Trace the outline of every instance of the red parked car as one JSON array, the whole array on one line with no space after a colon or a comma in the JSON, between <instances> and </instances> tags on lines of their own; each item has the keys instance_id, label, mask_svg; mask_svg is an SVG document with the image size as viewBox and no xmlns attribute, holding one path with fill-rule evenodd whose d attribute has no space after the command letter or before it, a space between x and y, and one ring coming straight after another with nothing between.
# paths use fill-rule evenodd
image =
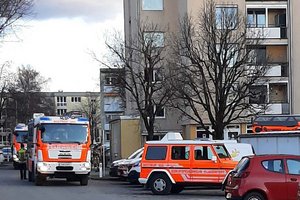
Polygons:
<instances>
[{"instance_id":1,"label":"red parked car","mask_svg":"<svg viewBox=\"0 0 300 200\"><path fill-rule=\"evenodd\" d=\"M223 182L223 189L225 189L225 195L226 199L235 200L300 200L300 156L292 155L256 155L252 156L243 157L234 170L228 173Z\"/></svg>"}]
</instances>

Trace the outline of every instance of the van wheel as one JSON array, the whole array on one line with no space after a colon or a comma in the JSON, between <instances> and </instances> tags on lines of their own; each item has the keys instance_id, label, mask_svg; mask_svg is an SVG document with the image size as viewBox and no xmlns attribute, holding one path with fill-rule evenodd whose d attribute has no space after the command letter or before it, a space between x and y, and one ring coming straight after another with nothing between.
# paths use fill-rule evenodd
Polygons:
<instances>
[{"instance_id":1,"label":"van wheel","mask_svg":"<svg viewBox=\"0 0 300 200\"><path fill-rule=\"evenodd\" d=\"M149 185L153 194L160 195L165 195L170 193L171 192L172 184L169 178L166 174L156 174L152 176L149 181Z\"/></svg>"},{"instance_id":2,"label":"van wheel","mask_svg":"<svg viewBox=\"0 0 300 200\"><path fill-rule=\"evenodd\" d=\"M264 196L260 193L256 192L252 192L248 194L242 199L245 200L265 200Z\"/></svg>"},{"instance_id":3,"label":"van wheel","mask_svg":"<svg viewBox=\"0 0 300 200\"><path fill-rule=\"evenodd\" d=\"M180 185L173 185L171 189L171 193L176 194L180 193L184 188L184 186Z\"/></svg>"}]
</instances>

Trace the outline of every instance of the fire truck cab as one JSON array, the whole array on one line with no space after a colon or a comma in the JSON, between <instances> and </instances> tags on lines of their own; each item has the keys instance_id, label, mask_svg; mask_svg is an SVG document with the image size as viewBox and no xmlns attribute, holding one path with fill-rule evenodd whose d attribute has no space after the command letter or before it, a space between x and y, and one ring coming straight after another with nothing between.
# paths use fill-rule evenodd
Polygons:
<instances>
[{"instance_id":1,"label":"fire truck cab","mask_svg":"<svg viewBox=\"0 0 300 200\"><path fill-rule=\"evenodd\" d=\"M49 178L65 178L69 181L80 181L80 185L87 185L91 168L90 131L88 118L68 116L45 116L42 114L34 114L34 118L29 122L28 127L29 131L28 138L28 143L27 147L28 155L27 163L29 176L29 181L35 182L36 185L41 185Z\"/></svg>"},{"instance_id":2,"label":"fire truck cab","mask_svg":"<svg viewBox=\"0 0 300 200\"><path fill-rule=\"evenodd\" d=\"M22 123L19 123L15 128L13 134L12 144L13 162L14 169L17 169L18 167L19 161L18 157L18 153L21 147L21 143L23 143L25 146L26 149L26 145L28 134L28 126Z\"/></svg>"}]
</instances>

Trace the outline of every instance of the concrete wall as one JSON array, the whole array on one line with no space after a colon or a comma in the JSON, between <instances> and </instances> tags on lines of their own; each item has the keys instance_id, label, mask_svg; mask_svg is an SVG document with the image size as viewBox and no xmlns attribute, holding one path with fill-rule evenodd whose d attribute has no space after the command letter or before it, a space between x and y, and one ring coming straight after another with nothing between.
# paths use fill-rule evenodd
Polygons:
<instances>
[{"instance_id":1,"label":"concrete wall","mask_svg":"<svg viewBox=\"0 0 300 200\"><path fill-rule=\"evenodd\" d=\"M300 94L299 89L300 81L299 77L300 73L300 24L299 22L300 14L299 10L300 6L300 1L298 0L290 0L291 22L290 27L291 25L291 44L290 42L291 59L290 64L291 62L291 75L290 73L292 80L292 105L293 105L292 109L292 113L296 114L300 114L300 103L299 105L300 98Z\"/></svg>"}]
</instances>

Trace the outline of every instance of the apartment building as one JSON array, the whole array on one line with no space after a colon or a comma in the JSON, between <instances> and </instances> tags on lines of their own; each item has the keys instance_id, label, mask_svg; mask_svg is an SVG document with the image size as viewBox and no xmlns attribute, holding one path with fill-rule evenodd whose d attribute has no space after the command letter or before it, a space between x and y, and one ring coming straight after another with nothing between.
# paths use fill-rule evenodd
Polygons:
<instances>
[{"instance_id":1,"label":"apartment building","mask_svg":"<svg viewBox=\"0 0 300 200\"><path fill-rule=\"evenodd\" d=\"M265 76L269 80L261 84L257 84L251 88L256 92L261 93L260 98L250 100L252 104L270 104L265 114L287 114L300 113L300 107L297 103L300 99L300 92L297 91L297 87L300 83L298 76L300 69L296 66L300 61L299 55L300 51L297 47L300 41L300 25L297 18L297 9L300 5L300 1L294 0L287 1L287 0L215 0L216 6L223 9L235 9L246 18L247 24L247 31L260 33L264 39L261 44L253 49L257 56L255 65L259 65L266 60L270 68ZM124 2L124 8L125 18L124 22L125 30L125 41L129 41L136 36L138 28L138 24L144 21L151 22L159 25L159 27L168 27L168 31L175 32L179 29L178 20L187 13L192 16L196 16L201 8L204 4L205 0L129 0ZM224 134L225 139L231 138L241 133L250 132L250 121L242 124L237 123L226 127ZM193 123L187 124L181 123L182 127L182 132L189 138L200 137L206 133L201 127ZM166 120L168 125L176 127L176 119L173 117ZM167 33L162 30L160 33L162 38ZM206 125L211 128L208 120ZM133 107L127 104L127 109Z\"/></svg>"},{"instance_id":2,"label":"apartment building","mask_svg":"<svg viewBox=\"0 0 300 200\"><path fill-rule=\"evenodd\" d=\"M109 68L100 68L100 96L101 118L101 124L104 124L101 128L102 133L104 133L104 139L106 147L110 147L110 124L109 126L110 121L116 119L121 116L124 115L125 109L125 101L124 97L121 96L124 95L124 88L120 87L118 83L119 76L122 71L122 69L116 68L113 69Z\"/></svg>"}]
</instances>

